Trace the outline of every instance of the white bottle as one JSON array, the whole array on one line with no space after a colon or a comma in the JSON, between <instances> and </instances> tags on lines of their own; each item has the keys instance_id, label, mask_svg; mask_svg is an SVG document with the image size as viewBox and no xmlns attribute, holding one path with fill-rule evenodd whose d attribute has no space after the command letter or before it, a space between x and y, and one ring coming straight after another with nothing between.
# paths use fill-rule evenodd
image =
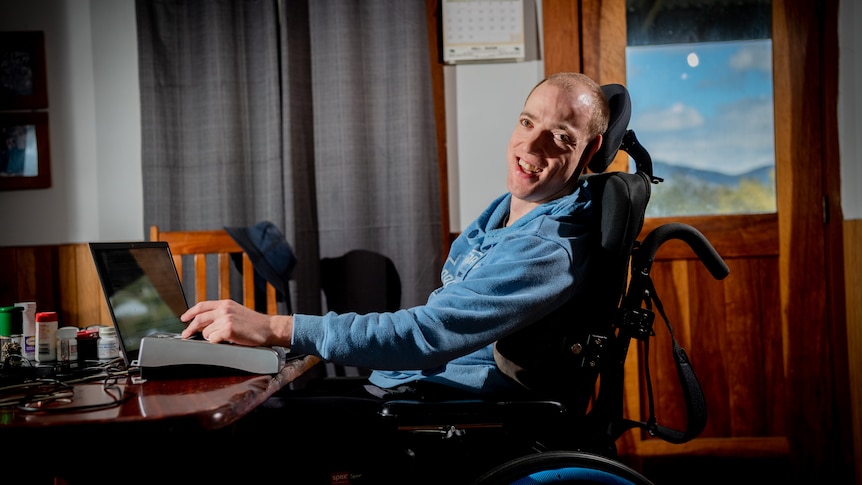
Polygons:
<instances>
[{"instance_id":1,"label":"white bottle","mask_svg":"<svg viewBox=\"0 0 862 485\"><path fill-rule=\"evenodd\" d=\"M77 335L78 327L66 326L58 329L56 334L57 338L57 343L56 350L57 360L63 362L72 362L78 360Z\"/></svg>"},{"instance_id":2,"label":"white bottle","mask_svg":"<svg viewBox=\"0 0 862 485\"><path fill-rule=\"evenodd\" d=\"M37 362L47 362L56 361L56 334L58 326L58 318L56 312L40 312L36 314L36 353L35 357Z\"/></svg>"},{"instance_id":3,"label":"white bottle","mask_svg":"<svg viewBox=\"0 0 862 485\"><path fill-rule=\"evenodd\" d=\"M18 302L14 305L24 308L22 316L22 322L24 342L22 346L22 356L31 361L35 359L36 349L36 324L35 320L36 310L36 302Z\"/></svg>"},{"instance_id":4,"label":"white bottle","mask_svg":"<svg viewBox=\"0 0 862 485\"><path fill-rule=\"evenodd\" d=\"M111 327L101 327L99 330L99 338L97 342L97 358L101 360L104 359L113 359L119 357L119 347L115 328Z\"/></svg>"}]
</instances>

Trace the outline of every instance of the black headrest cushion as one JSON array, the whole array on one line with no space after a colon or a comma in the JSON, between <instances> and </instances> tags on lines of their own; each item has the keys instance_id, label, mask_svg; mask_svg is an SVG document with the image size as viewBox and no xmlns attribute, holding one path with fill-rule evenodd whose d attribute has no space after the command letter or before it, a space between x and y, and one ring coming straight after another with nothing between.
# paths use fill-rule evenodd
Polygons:
<instances>
[{"instance_id":1,"label":"black headrest cushion","mask_svg":"<svg viewBox=\"0 0 862 485\"><path fill-rule=\"evenodd\" d=\"M587 165L592 172L599 173L604 172L613 161L618 151L628 127L631 116L631 100L627 89L619 84L608 84L601 87L608 101L610 112L609 124L604 136L602 145L599 150Z\"/></svg>"}]
</instances>

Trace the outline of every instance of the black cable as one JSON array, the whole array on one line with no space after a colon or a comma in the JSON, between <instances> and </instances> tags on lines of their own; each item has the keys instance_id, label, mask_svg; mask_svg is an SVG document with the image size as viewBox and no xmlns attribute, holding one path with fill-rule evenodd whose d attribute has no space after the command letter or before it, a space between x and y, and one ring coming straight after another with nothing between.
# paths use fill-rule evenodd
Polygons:
<instances>
[{"instance_id":1,"label":"black cable","mask_svg":"<svg viewBox=\"0 0 862 485\"><path fill-rule=\"evenodd\" d=\"M55 392L47 394L30 394L20 401L16 408L22 411L38 413L64 413L99 410L118 406L129 399L117 383L117 378L125 374L110 374L103 376L102 389L107 395L111 397L111 401L103 403L87 404L68 406L48 407L53 403L71 403L74 399L74 387L67 382L54 381L60 386Z\"/></svg>"}]
</instances>

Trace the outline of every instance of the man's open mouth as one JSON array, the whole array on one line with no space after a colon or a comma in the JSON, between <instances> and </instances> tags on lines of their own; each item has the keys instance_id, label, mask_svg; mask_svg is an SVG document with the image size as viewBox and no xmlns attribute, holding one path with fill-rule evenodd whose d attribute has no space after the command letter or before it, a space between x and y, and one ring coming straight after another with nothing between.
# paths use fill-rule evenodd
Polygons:
<instances>
[{"instance_id":1,"label":"man's open mouth","mask_svg":"<svg viewBox=\"0 0 862 485\"><path fill-rule=\"evenodd\" d=\"M518 160L518 164L523 171L529 173L537 173L541 172L541 169L530 164L522 160Z\"/></svg>"}]
</instances>

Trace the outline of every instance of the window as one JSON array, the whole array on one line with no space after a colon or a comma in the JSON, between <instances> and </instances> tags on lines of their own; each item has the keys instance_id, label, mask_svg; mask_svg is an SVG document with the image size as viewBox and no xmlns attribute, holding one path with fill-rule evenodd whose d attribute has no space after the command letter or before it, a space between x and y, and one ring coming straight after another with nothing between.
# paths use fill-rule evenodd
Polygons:
<instances>
[{"instance_id":1,"label":"window","mask_svg":"<svg viewBox=\"0 0 862 485\"><path fill-rule=\"evenodd\" d=\"M653 217L669 216L768 213L776 211L771 22L770 1L754 0L727 2L714 0L654 2L650 0L627 0L627 42L626 55L627 85L633 100L632 128L653 158L655 175L664 179L654 190L647 215Z\"/></svg>"}]
</instances>

